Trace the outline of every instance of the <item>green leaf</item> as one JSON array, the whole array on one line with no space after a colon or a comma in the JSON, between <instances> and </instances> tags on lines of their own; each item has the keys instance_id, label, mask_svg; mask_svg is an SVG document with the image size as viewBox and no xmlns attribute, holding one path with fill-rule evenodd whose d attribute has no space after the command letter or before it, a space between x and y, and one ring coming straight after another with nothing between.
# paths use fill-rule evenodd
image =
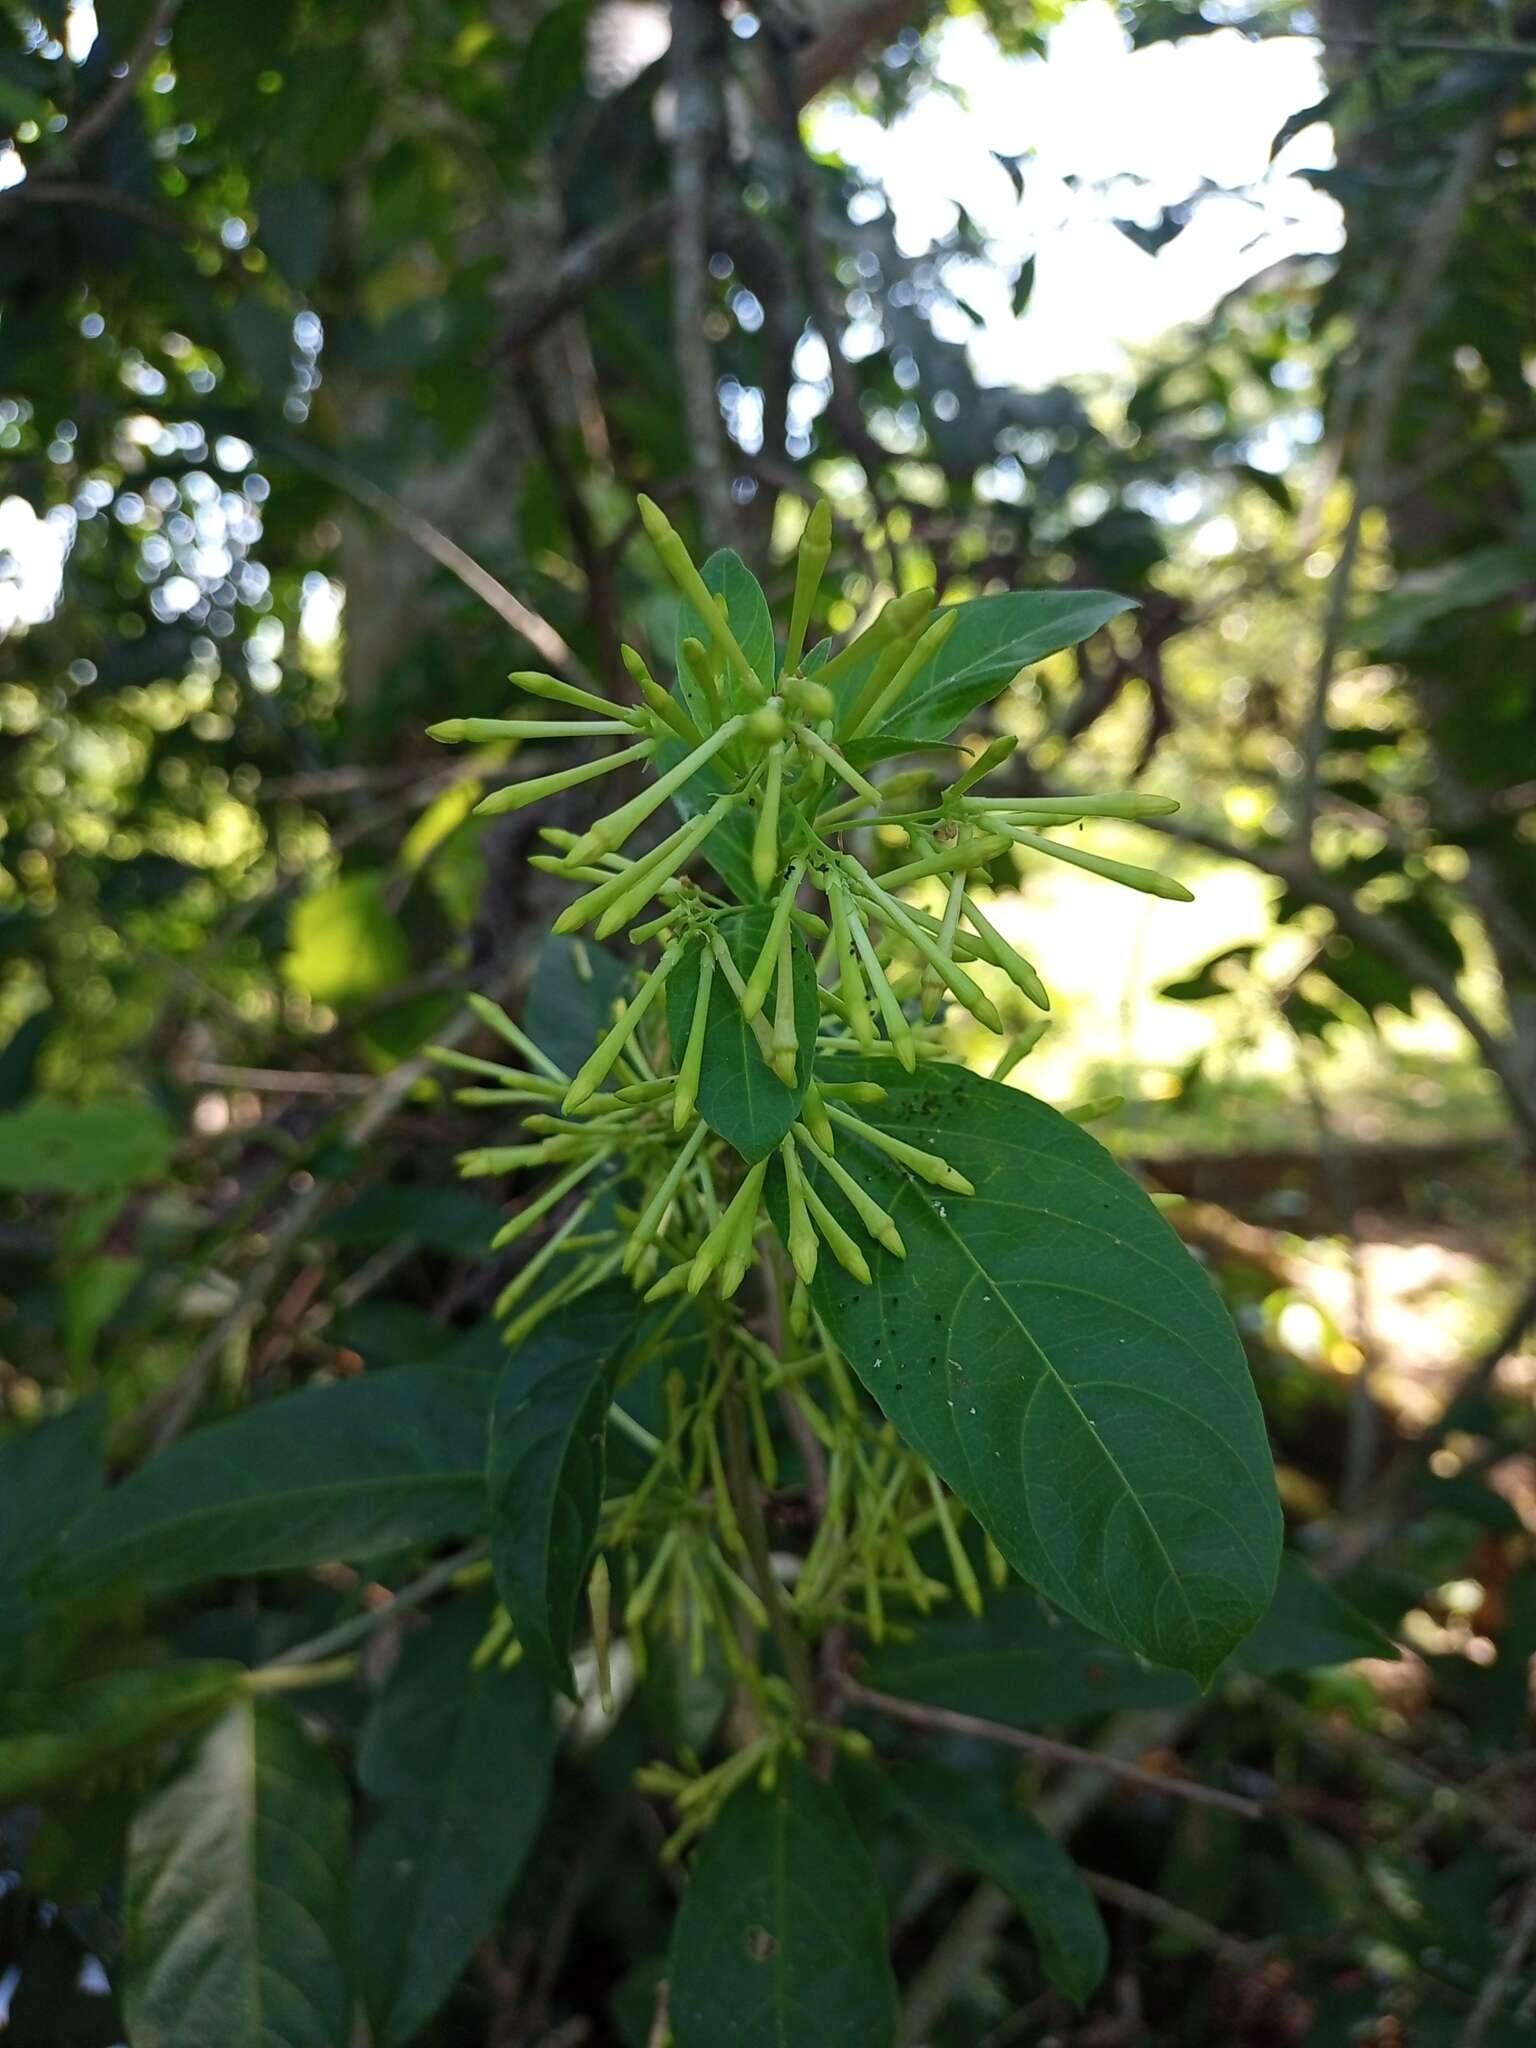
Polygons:
<instances>
[{"instance_id":1,"label":"green leaf","mask_svg":"<svg viewBox=\"0 0 1536 2048\"><path fill-rule=\"evenodd\" d=\"M631 980L628 966L607 949L591 941L552 934L541 947L521 1021L529 1037L567 1073L574 1076L610 1024L614 1001L626 992Z\"/></svg>"},{"instance_id":2,"label":"green leaf","mask_svg":"<svg viewBox=\"0 0 1536 2048\"><path fill-rule=\"evenodd\" d=\"M244 1676L240 1665L210 1661L115 1673L79 1682L47 1695L9 1691L0 1714L0 1808L61 1791L78 1791L81 1780L115 1769L162 1740L195 1727L225 1704Z\"/></svg>"},{"instance_id":3,"label":"green leaf","mask_svg":"<svg viewBox=\"0 0 1536 2048\"><path fill-rule=\"evenodd\" d=\"M292 910L289 951L282 959L282 970L288 981L315 1000L338 1008L385 994L405 980L410 961L407 937L386 896L388 878L382 870L348 874L300 899Z\"/></svg>"},{"instance_id":4,"label":"green leaf","mask_svg":"<svg viewBox=\"0 0 1536 2048\"><path fill-rule=\"evenodd\" d=\"M477 1670L471 1661L491 1619L489 1598L459 1600L435 1616L430 1628L411 1639L363 1728L358 1767L363 1788L384 1808L363 1840L354 1875L351 1946L378 2048L409 2041L438 2009L500 1908L528 1852L547 1801L555 1736L548 1689L525 1665L505 1671L496 1660Z\"/></svg>"},{"instance_id":5,"label":"green leaf","mask_svg":"<svg viewBox=\"0 0 1536 2048\"><path fill-rule=\"evenodd\" d=\"M895 1993L878 1881L839 1798L800 1762L785 1763L771 1792L750 1783L732 1795L695 1859L674 1932L669 1971L669 2014L676 2048L787 2048L787 2044L814 2043L816 2048L893 2048L896 2024Z\"/></svg>"},{"instance_id":6,"label":"green leaf","mask_svg":"<svg viewBox=\"0 0 1536 2048\"><path fill-rule=\"evenodd\" d=\"M173 1150L174 1134L159 1110L135 1100L103 1101L80 1107L41 1098L0 1118L0 1188L88 1195L156 1178L164 1171Z\"/></svg>"},{"instance_id":7,"label":"green leaf","mask_svg":"<svg viewBox=\"0 0 1536 2048\"><path fill-rule=\"evenodd\" d=\"M1283 1557L1272 1606L1230 1660L1234 1668L1263 1677L1348 1662L1358 1658L1395 1660L1401 1655L1393 1641L1289 1552Z\"/></svg>"},{"instance_id":8,"label":"green leaf","mask_svg":"<svg viewBox=\"0 0 1536 2048\"><path fill-rule=\"evenodd\" d=\"M861 1679L875 1690L1026 1729L1069 1726L1113 1712L1155 1709L1193 1703L1198 1690L1185 1674L1151 1667L1067 1617L1055 1614L1030 1589L1012 1587L988 1599L981 1617L950 1613L919 1623L912 1642L888 1642L871 1653Z\"/></svg>"},{"instance_id":9,"label":"green leaf","mask_svg":"<svg viewBox=\"0 0 1536 2048\"><path fill-rule=\"evenodd\" d=\"M994 1787L931 1763L902 1763L885 1769L886 1784L908 1816L947 1858L990 1879L1008 1894L1032 1932L1051 1983L1081 2009L1103 1980L1109 1961L1108 1940L1098 1906L1067 1850L1030 1813L1000 1803Z\"/></svg>"},{"instance_id":10,"label":"green leaf","mask_svg":"<svg viewBox=\"0 0 1536 2048\"><path fill-rule=\"evenodd\" d=\"M247 1698L236 1703L200 1740L187 1766L138 1811L131 1826L125 1886L124 2012L134 2048L346 2048L350 2037L349 1999L342 1966L348 1807L343 1783L331 1763L285 1710Z\"/></svg>"},{"instance_id":11,"label":"green leaf","mask_svg":"<svg viewBox=\"0 0 1536 2048\"><path fill-rule=\"evenodd\" d=\"M1134 601L1096 589L1016 592L972 600L959 607L959 619L947 639L914 678L878 728L925 740L942 739L979 705L990 700L1026 666L1087 638L1112 618L1132 608Z\"/></svg>"},{"instance_id":12,"label":"green leaf","mask_svg":"<svg viewBox=\"0 0 1536 2048\"><path fill-rule=\"evenodd\" d=\"M778 1146L797 1118L810 1078L812 1061L806 1049L814 1044L819 1012L815 965L802 938L791 930L796 1031L801 1050L794 1089L784 1085L766 1062L753 1031L742 1018L737 998L717 966L713 979L697 1107L705 1122L751 1163L766 1156ZM681 1060L690 1030L700 971L701 947L687 952L669 977L666 994L669 1037L676 1060ZM716 926L745 982L755 963L772 921L769 906L755 906L721 915ZM771 993L763 1014L771 1019L774 997Z\"/></svg>"},{"instance_id":13,"label":"green leaf","mask_svg":"<svg viewBox=\"0 0 1536 2048\"><path fill-rule=\"evenodd\" d=\"M530 1665L575 1698L570 1647L589 1566L604 1486L607 1412L619 1364L637 1322L637 1299L625 1284L613 1284L583 1297L569 1310L540 1327L508 1360L497 1387L492 1413L487 1479L490 1499L492 1558L497 1585Z\"/></svg>"},{"instance_id":14,"label":"green leaf","mask_svg":"<svg viewBox=\"0 0 1536 2048\"><path fill-rule=\"evenodd\" d=\"M360 1560L471 1533L484 1524L483 1466L491 1378L486 1372L443 1366L408 1366L282 1397L191 1435L149 1461L66 1530L49 1574L49 1591L69 1593L94 1590L130 1576L161 1588L219 1575L287 1570L337 1558Z\"/></svg>"},{"instance_id":15,"label":"green leaf","mask_svg":"<svg viewBox=\"0 0 1536 2048\"><path fill-rule=\"evenodd\" d=\"M1237 1336L1210 1282L1138 1186L1085 1131L1024 1093L945 1065L905 1075L894 1062L848 1061L839 1073L880 1080L889 1092L866 1120L941 1155L977 1189L965 1198L917 1181L872 1147L849 1137L838 1156L893 1217L907 1245L905 1260L871 1244L868 1288L825 1259L812 1288L817 1307L876 1402L980 1520L1018 1572L1069 1614L1147 1657L1207 1680L1263 1614L1273 1592L1282 1529L1262 1418ZM819 1192L857 1235L857 1220L827 1175L818 1172Z\"/></svg>"}]
</instances>

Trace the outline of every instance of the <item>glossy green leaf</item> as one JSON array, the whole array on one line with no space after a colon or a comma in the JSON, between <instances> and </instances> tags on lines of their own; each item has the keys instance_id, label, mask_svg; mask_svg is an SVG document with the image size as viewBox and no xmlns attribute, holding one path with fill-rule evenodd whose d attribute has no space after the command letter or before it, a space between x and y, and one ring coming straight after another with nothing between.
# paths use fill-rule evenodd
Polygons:
<instances>
[{"instance_id":1,"label":"glossy green leaf","mask_svg":"<svg viewBox=\"0 0 1536 2048\"><path fill-rule=\"evenodd\" d=\"M23 1108L0 1117L0 1188L73 1194L96 1194L157 1178L168 1164L175 1136L163 1115L149 1104L134 1100L102 1101L79 1107L58 1101L35 1099Z\"/></svg>"},{"instance_id":2,"label":"glossy green leaf","mask_svg":"<svg viewBox=\"0 0 1536 2048\"><path fill-rule=\"evenodd\" d=\"M820 2048L893 2048L896 2024L895 1988L887 1953L887 1935L876 1876L839 1798L801 1763L783 1765L770 1792L751 1782L733 1794L696 1856L676 1924L671 1952L669 2013L676 2048L785 2048L802 2043Z\"/></svg>"},{"instance_id":3,"label":"glossy green leaf","mask_svg":"<svg viewBox=\"0 0 1536 2048\"><path fill-rule=\"evenodd\" d=\"M793 1125L809 1082L811 1062L804 1049L814 1043L819 1011L814 962L801 936L791 933L797 1039L802 1047L795 1088L785 1086L764 1060L757 1038L741 1016L738 1000L718 967L714 974L697 1107L705 1122L750 1162L772 1153ZM668 1031L676 1059L681 1059L691 1025L700 969L700 949L694 946L679 963L666 985ZM745 982L750 974L771 923L772 911L765 905L724 914L717 926ZM771 1022L774 997L771 993L763 1014Z\"/></svg>"},{"instance_id":4,"label":"glossy green leaf","mask_svg":"<svg viewBox=\"0 0 1536 2048\"><path fill-rule=\"evenodd\" d=\"M547 1686L524 1663L507 1672L496 1660L477 1670L471 1662L491 1619L489 1598L457 1600L410 1641L363 1728L358 1768L364 1790L383 1807L362 1843L353 1877L352 1953L378 2048L392 2048L411 2039L440 2006L509 1892L542 1817L548 1793L555 1734Z\"/></svg>"},{"instance_id":5,"label":"glossy green leaf","mask_svg":"<svg viewBox=\"0 0 1536 2048\"><path fill-rule=\"evenodd\" d=\"M904 1763L887 1768L887 1785L907 1815L948 1859L987 1878L1007 1892L1032 1932L1051 1983L1081 2008L1102 1982L1109 1960L1108 1937L1096 1902L1066 1848L1029 1813L1000 1802L992 1785L930 1763Z\"/></svg>"},{"instance_id":6,"label":"glossy green leaf","mask_svg":"<svg viewBox=\"0 0 1536 2048\"><path fill-rule=\"evenodd\" d=\"M972 710L996 696L1023 668L1088 637L1115 616L1133 608L1133 600L1098 590L1016 591L963 603L954 629L891 708L879 729L911 736L915 741L945 738Z\"/></svg>"},{"instance_id":7,"label":"glossy green leaf","mask_svg":"<svg viewBox=\"0 0 1536 2048\"><path fill-rule=\"evenodd\" d=\"M623 960L593 940L551 934L540 949L521 1020L523 1028L545 1054L571 1076L577 1072L612 1021L613 1004L630 987L630 968Z\"/></svg>"},{"instance_id":8,"label":"glossy green leaf","mask_svg":"<svg viewBox=\"0 0 1536 2048\"><path fill-rule=\"evenodd\" d=\"M111 1673L43 1695L9 1689L0 1710L0 1808L53 1792L78 1790L82 1782L116 1769L160 1741L195 1727L227 1701L243 1676L239 1665L209 1661Z\"/></svg>"},{"instance_id":9,"label":"glossy green leaf","mask_svg":"<svg viewBox=\"0 0 1536 2048\"><path fill-rule=\"evenodd\" d=\"M349 1807L341 1778L323 1752L285 1709L241 1699L200 1739L185 1768L140 1808L131 1826L125 1886L123 2005L132 2048L345 2048L350 2038L349 1998L342 1966Z\"/></svg>"},{"instance_id":10,"label":"glossy green leaf","mask_svg":"<svg viewBox=\"0 0 1536 2048\"><path fill-rule=\"evenodd\" d=\"M505 1363L493 1405L487 1478L490 1501L492 1559L496 1582L528 1661L550 1681L575 1697L569 1651L591 1559L605 1476L604 1444L613 1383L638 1317L637 1298L627 1286L617 1283L588 1295L535 1331Z\"/></svg>"},{"instance_id":11,"label":"glossy green leaf","mask_svg":"<svg viewBox=\"0 0 1536 2048\"><path fill-rule=\"evenodd\" d=\"M403 1367L275 1399L192 1435L158 1454L84 1513L64 1534L48 1576L49 1590L78 1593L132 1577L159 1588L217 1575L285 1570L335 1558L360 1560L471 1533L485 1523L483 1472L491 1376L483 1371L441 1365Z\"/></svg>"},{"instance_id":12,"label":"glossy green leaf","mask_svg":"<svg viewBox=\"0 0 1536 2048\"><path fill-rule=\"evenodd\" d=\"M1237 1336L1210 1282L1138 1186L1084 1130L1026 1094L945 1065L906 1075L892 1062L849 1062L840 1071L879 1079L889 1092L866 1119L945 1158L976 1187L970 1198L934 1189L851 1135L838 1156L893 1216L907 1246L903 1261L871 1244L872 1284L861 1287L829 1259L819 1266L813 1294L834 1336L881 1408L979 1518L1017 1571L1069 1614L1139 1653L1207 1681L1268 1607L1279 1559L1280 1518L1261 1414ZM824 1173L820 1191L849 1227L858 1223Z\"/></svg>"}]
</instances>

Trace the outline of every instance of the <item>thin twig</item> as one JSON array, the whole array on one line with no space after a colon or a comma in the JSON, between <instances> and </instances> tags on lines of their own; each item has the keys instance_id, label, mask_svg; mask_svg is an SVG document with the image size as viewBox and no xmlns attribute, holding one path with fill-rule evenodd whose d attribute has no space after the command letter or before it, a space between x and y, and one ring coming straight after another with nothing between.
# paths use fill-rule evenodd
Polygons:
<instances>
[{"instance_id":1,"label":"thin twig","mask_svg":"<svg viewBox=\"0 0 1536 2048\"><path fill-rule=\"evenodd\" d=\"M496 577L428 519L361 474L300 440L285 440L282 449L293 461L317 474L379 516L465 585L532 646L537 654L559 675L588 689L598 687L584 663L550 621L519 598Z\"/></svg>"},{"instance_id":2,"label":"thin twig","mask_svg":"<svg viewBox=\"0 0 1536 2048\"><path fill-rule=\"evenodd\" d=\"M488 1550L485 1540L478 1540L431 1567L391 1596L389 1603L356 1616L278 1654L256 1669L286 1668L326 1660L377 1633L403 1613L422 1605L448 1586L460 1572L482 1560Z\"/></svg>"},{"instance_id":3,"label":"thin twig","mask_svg":"<svg viewBox=\"0 0 1536 2048\"><path fill-rule=\"evenodd\" d=\"M1124 1880L1105 1873L1083 1870L1081 1874L1088 1887L1102 1900L1163 1929L1232 1965L1247 1966L1255 1963L1271 1952L1273 1945L1232 1936L1192 1912Z\"/></svg>"},{"instance_id":4,"label":"thin twig","mask_svg":"<svg viewBox=\"0 0 1536 2048\"><path fill-rule=\"evenodd\" d=\"M1043 1759L1103 1773L1157 1794L1195 1804L1215 1807L1251 1821L1263 1819L1266 1810L1261 1802L1192 1780L1171 1778L1115 1756L960 1712L875 1691L851 1680L844 1687L847 1701L925 1730L942 1730L1004 1747L1016 1748Z\"/></svg>"},{"instance_id":5,"label":"thin twig","mask_svg":"<svg viewBox=\"0 0 1536 2048\"><path fill-rule=\"evenodd\" d=\"M1536 1880L1527 1885L1511 1932L1511 1938L1498 1964L1485 1981L1459 2039L1458 2048L1480 2048L1505 1996L1514 1982L1536 1937Z\"/></svg>"}]
</instances>

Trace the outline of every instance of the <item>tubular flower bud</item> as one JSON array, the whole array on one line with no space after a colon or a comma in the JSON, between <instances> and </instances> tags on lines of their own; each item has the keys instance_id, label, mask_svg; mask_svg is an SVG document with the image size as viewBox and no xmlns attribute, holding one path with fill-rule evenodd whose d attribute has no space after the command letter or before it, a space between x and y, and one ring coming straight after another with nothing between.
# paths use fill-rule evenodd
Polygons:
<instances>
[{"instance_id":1,"label":"tubular flower bud","mask_svg":"<svg viewBox=\"0 0 1536 2048\"><path fill-rule=\"evenodd\" d=\"M811 510L800 540L790 623L784 658L784 674L797 670L804 651L807 632L817 593L831 553L832 529L830 507L825 499L819 499Z\"/></svg>"}]
</instances>

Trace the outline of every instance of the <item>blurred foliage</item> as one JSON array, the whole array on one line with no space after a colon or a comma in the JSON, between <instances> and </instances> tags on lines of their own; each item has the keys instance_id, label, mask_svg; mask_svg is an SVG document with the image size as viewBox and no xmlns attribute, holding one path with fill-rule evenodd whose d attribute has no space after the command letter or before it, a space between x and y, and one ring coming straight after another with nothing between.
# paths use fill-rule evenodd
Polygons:
<instances>
[{"instance_id":1,"label":"blurred foliage","mask_svg":"<svg viewBox=\"0 0 1536 2048\"><path fill-rule=\"evenodd\" d=\"M1187 802L1170 860L1245 859L1274 891L1262 945L1222 949L1162 992L1214 1017L1214 1046L1170 1084L1235 1154L1274 1034L1295 1058L1285 1097L1298 1140L1354 1156L1254 1226L1240 1164L1180 1222L1219 1270L1265 1398L1298 1548L1413 1655L1402 1664L1334 1666L1318 1647L1244 1673L1136 1752L1270 1802L1258 1824L1129 1787L1074 1807L1058 1775L1038 1806L1110 1888L1111 1989L1075 2021L1018 1920L958 1951L956 1914L992 1863L845 1789L896 1926L897 1984L939 2048L1018 2039L1512 2043L1529 2037L1531 1589L1530 1383L1495 1376L1521 1342L1536 1096L1536 428L1530 330L1536 16L1462 1L1298 10L1124 0L1126 34L1142 44L1225 30L1324 32L1324 98L1287 125L1331 124L1344 248L1276 264L1123 375L1036 391L979 383L966 351L965 265L996 260L973 221L916 256L900 246L888 201L852 164L801 146L800 94L833 89L888 124L934 85L943 6L771 5L718 24L708 59L722 102L707 230L706 363L718 381L733 532L704 534L668 237L676 119L659 12L592 0L274 0L262 10L118 0L6 8L0 72L0 663L0 1532L7 1668L5 1857L25 1880L0 1892L11 2036L41 2045L118 2040L124 1840L164 1819L171 1763L237 1797L204 1710L276 1725L230 1681L419 1574L455 1517L387 1523L424 1403L473 1483L495 1213L445 1179L462 1120L411 1062L470 981L522 994L546 897L516 819L470 819L477 784L419 736L434 715L505 711L507 671L537 665L625 690L618 628L666 661L674 609L635 539L633 492L652 491L695 542L731 540L781 599L812 485L839 514L829 629L844 630L878 590L1108 587L1141 608L1018 682L1005 714L1027 784L1124 783L1151 769ZM631 1777L661 1720L707 1750L724 1706L681 1654L598 1740L530 1752L527 1860L499 1873L437 2017L384 2040L647 2042L673 1905ZM1382 1173L1487 1246L1495 1280L1451 1413L1415 1443L1360 1396L1363 1334L1296 1286L1296 1235L1348 1244L1372 1162L1317 1104L1317 1075L1405 1017L1444 1026L1520 1149L1469 1169L1382 1152ZM371 1459L383 1537L329 1525L270 1553L230 1547L227 1577L152 1594L153 1571L53 1598L32 1589L87 1495L187 1426L251 1408L279 1473L307 1455ZM413 1825L381 1758L400 1695L437 1656L449 1713L527 1719L518 1688L478 1688L462 1656L463 1602L450 1603L367 1711L342 1687L304 1695L319 1812L359 1782L376 1840ZM1045 1722L1092 1744L1146 1700L1147 1673L1085 1664L1096 1713L1059 1699ZM998 1802L1021 1794L1008 1754L955 1734L912 1741ZM543 1036L591 1022L568 958L550 955L531 993ZM1002 52L1036 53L1056 8L976 8ZM1022 1657L1030 1628L1003 1596L969 1647ZM1401 1147L1421 1134L1417 1067L1386 1060ZM394 1383L359 1454L349 1404L374 1375ZM32 1742L46 1737L67 1791L43 1810ZM1196 193L1134 235L1155 250L1201 205ZM70 1719L39 1730L35 1699L68 1688Z\"/></svg>"}]
</instances>

